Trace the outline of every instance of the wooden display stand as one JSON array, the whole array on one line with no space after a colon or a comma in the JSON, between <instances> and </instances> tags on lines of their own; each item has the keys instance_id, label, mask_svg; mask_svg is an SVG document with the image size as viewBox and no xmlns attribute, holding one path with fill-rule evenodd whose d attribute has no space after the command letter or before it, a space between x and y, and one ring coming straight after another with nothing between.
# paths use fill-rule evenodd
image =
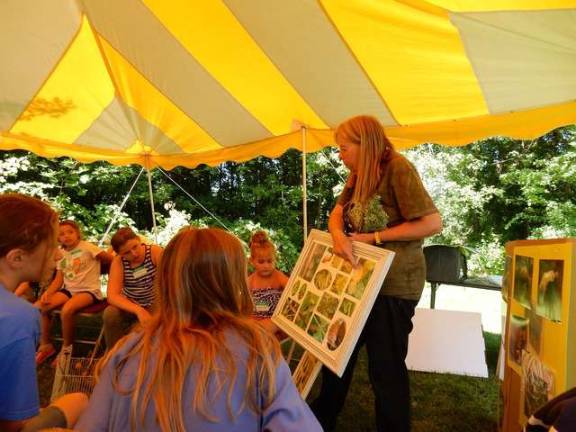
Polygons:
<instances>
[{"instance_id":1,"label":"wooden display stand","mask_svg":"<svg viewBox=\"0 0 576 432\"><path fill-rule=\"evenodd\" d=\"M549 399L576 385L576 239L566 239L513 241L506 244L506 267L502 291L507 307L505 342L505 371L502 389L504 412L501 431L506 432L520 432L530 414Z\"/></svg>"}]
</instances>

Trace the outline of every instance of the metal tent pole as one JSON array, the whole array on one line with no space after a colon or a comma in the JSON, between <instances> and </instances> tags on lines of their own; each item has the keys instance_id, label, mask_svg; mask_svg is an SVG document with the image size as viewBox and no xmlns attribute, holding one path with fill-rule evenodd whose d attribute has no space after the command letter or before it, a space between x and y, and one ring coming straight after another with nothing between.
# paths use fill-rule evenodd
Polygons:
<instances>
[{"instance_id":1,"label":"metal tent pole","mask_svg":"<svg viewBox=\"0 0 576 432\"><path fill-rule=\"evenodd\" d=\"M307 159L306 155L307 137L307 130L305 126L301 126L302 144L302 176L303 198L303 225L304 243L306 240L308 235L308 231L307 226L308 226L307 205L307 168L306 163Z\"/></svg>"},{"instance_id":2,"label":"metal tent pole","mask_svg":"<svg viewBox=\"0 0 576 432\"><path fill-rule=\"evenodd\" d=\"M125 197L120 206L120 207L109 224L104 234L100 240L98 246L101 247L115 224L119 216L127 202L132 192L140 177L144 170L144 168L142 168L136 178Z\"/></svg>"},{"instance_id":3,"label":"metal tent pole","mask_svg":"<svg viewBox=\"0 0 576 432\"><path fill-rule=\"evenodd\" d=\"M151 172L149 168L147 168L148 185L150 201L150 205L151 209L153 225L154 239L155 243L158 243L158 235L155 216L155 211L153 195L151 176Z\"/></svg>"}]
</instances>

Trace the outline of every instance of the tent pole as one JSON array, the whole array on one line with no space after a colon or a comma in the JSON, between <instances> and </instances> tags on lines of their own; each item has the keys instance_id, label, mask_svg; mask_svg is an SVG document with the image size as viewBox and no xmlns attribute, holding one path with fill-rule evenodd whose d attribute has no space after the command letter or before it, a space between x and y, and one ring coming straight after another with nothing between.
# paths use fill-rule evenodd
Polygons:
<instances>
[{"instance_id":1,"label":"tent pole","mask_svg":"<svg viewBox=\"0 0 576 432\"><path fill-rule=\"evenodd\" d=\"M150 201L153 225L154 239L155 243L159 242L158 241L158 235L155 216L155 211L153 195L152 186L151 176L151 172L149 168L147 168L148 185Z\"/></svg>"},{"instance_id":2,"label":"tent pole","mask_svg":"<svg viewBox=\"0 0 576 432\"><path fill-rule=\"evenodd\" d=\"M302 144L302 176L303 198L303 226L304 242L306 241L308 234L308 226L307 203L307 168L306 163L307 159L306 155L307 149L306 150L307 138L307 131L305 126L301 126Z\"/></svg>"},{"instance_id":3,"label":"tent pole","mask_svg":"<svg viewBox=\"0 0 576 432\"><path fill-rule=\"evenodd\" d=\"M100 240L97 246L101 247L108 236L112 228L115 224L120 214L123 210L133 190L144 170L144 168L142 168L139 173L129 190L121 204L107 228L104 234Z\"/></svg>"}]
</instances>

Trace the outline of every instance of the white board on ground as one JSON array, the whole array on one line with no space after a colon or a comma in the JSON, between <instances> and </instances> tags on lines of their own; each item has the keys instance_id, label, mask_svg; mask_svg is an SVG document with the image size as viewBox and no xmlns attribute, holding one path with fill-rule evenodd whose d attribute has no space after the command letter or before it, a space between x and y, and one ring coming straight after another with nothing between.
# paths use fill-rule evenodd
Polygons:
<instances>
[{"instance_id":1,"label":"white board on ground","mask_svg":"<svg viewBox=\"0 0 576 432\"><path fill-rule=\"evenodd\" d=\"M417 308L413 318L414 328L410 336L408 355L406 361L408 369L417 371L447 373L480 377L489 377L485 357L485 346L482 332L481 315L475 312L467 312Z\"/></svg>"}]
</instances>

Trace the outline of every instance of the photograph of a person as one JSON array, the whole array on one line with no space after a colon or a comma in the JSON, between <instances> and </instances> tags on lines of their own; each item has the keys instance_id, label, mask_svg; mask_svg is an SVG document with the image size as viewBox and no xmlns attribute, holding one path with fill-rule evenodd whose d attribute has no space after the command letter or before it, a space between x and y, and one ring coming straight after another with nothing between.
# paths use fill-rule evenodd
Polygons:
<instances>
[{"instance_id":1,"label":"photograph of a person","mask_svg":"<svg viewBox=\"0 0 576 432\"><path fill-rule=\"evenodd\" d=\"M321 369L322 363L308 351L305 350L294 372L292 377L295 385L302 398L305 399L310 391Z\"/></svg>"},{"instance_id":2,"label":"photograph of a person","mask_svg":"<svg viewBox=\"0 0 576 432\"><path fill-rule=\"evenodd\" d=\"M535 355L525 351L522 357L522 393L524 397L524 414L528 417L552 398L554 393L554 373Z\"/></svg>"},{"instance_id":3,"label":"photograph of a person","mask_svg":"<svg viewBox=\"0 0 576 432\"><path fill-rule=\"evenodd\" d=\"M513 295L514 300L515 300L527 308L531 308L531 289L533 272L534 260L532 257L528 257L516 255L515 260L514 282Z\"/></svg>"},{"instance_id":4,"label":"photograph of a person","mask_svg":"<svg viewBox=\"0 0 576 432\"><path fill-rule=\"evenodd\" d=\"M538 290L536 310L538 315L550 320L560 322L562 319L562 284L564 264L564 260L539 260Z\"/></svg>"},{"instance_id":5,"label":"photograph of a person","mask_svg":"<svg viewBox=\"0 0 576 432\"><path fill-rule=\"evenodd\" d=\"M333 351L337 349L341 344L344 337L346 333L346 323L344 319L340 318L332 323L329 327L326 340L328 348Z\"/></svg>"},{"instance_id":6,"label":"photograph of a person","mask_svg":"<svg viewBox=\"0 0 576 432\"><path fill-rule=\"evenodd\" d=\"M528 328L529 320L523 317L512 315L510 319L509 340L509 345L508 349L510 361L519 366L521 365L522 357L522 353L526 350L528 334Z\"/></svg>"}]
</instances>

